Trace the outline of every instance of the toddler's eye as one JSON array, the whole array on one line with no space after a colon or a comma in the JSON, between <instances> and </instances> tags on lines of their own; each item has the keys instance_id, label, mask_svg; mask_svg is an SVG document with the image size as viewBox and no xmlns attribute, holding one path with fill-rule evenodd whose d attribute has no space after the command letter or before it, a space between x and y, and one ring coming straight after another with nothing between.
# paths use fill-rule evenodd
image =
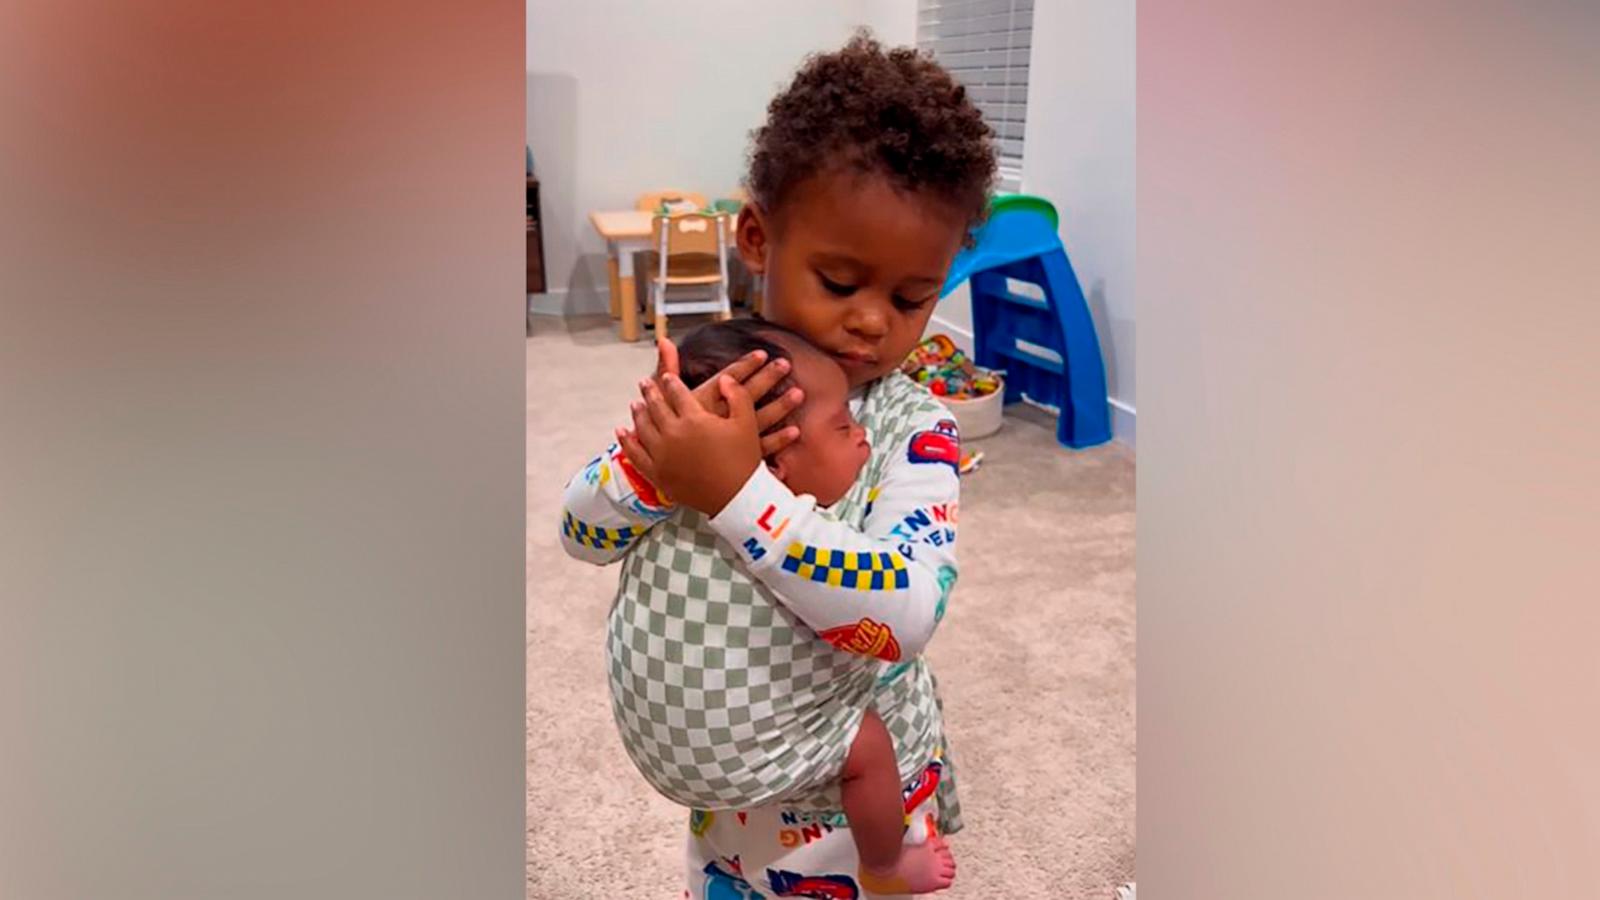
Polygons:
<instances>
[{"instance_id":1,"label":"toddler's eye","mask_svg":"<svg viewBox=\"0 0 1600 900\"><path fill-rule=\"evenodd\" d=\"M914 311L922 309L934 300L934 296L925 297L919 300L910 300L899 296L895 296L894 301L897 307L906 311Z\"/></svg>"},{"instance_id":2,"label":"toddler's eye","mask_svg":"<svg viewBox=\"0 0 1600 900\"><path fill-rule=\"evenodd\" d=\"M816 272L817 276L825 289L834 294L843 297L852 295L857 290L857 286L844 284L833 281L820 272Z\"/></svg>"}]
</instances>

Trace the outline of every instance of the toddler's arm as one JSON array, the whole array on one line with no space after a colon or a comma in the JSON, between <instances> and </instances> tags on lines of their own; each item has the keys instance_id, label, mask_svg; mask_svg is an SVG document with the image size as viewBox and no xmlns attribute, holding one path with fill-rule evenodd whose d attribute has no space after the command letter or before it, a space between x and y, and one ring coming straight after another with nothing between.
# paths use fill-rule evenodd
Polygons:
<instances>
[{"instance_id":1,"label":"toddler's arm","mask_svg":"<svg viewBox=\"0 0 1600 900\"><path fill-rule=\"evenodd\" d=\"M602 566L621 558L640 535L673 512L674 506L631 462L615 442L568 482L560 527L563 546L570 556ZM764 351L753 351L730 364L691 395L708 409L718 403L717 384L723 376L731 378L754 396L765 396L788 374L788 360L768 360ZM794 390L756 410L756 425L764 430L783 419L801 403L800 391ZM762 452L772 454L793 441L799 429L788 427L762 437ZM678 372L677 347L664 338L657 342L661 358L657 371Z\"/></svg>"},{"instance_id":2,"label":"toddler's arm","mask_svg":"<svg viewBox=\"0 0 1600 900\"><path fill-rule=\"evenodd\" d=\"M944 601L957 575L954 543L959 500L958 445L953 423L942 413L929 410L908 445L894 450L896 456L872 499L861 531L818 510L811 495L797 496L761 464L739 492L710 523L755 574L804 622L839 648L895 662L922 652L943 613Z\"/></svg>"},{"instance_id":3,"label":"toddler's arm","mask_svg":"<svg viewBox=\"0 0 1600 900\"><path fill-rule=\"evenodd\" d=\"M613 443L569 481L565 491L560 529L562 544L569 556L599 565L609 564L622 557L635 540L654 524L671 515L673 507L648 480L629 463L617 444Z\"/></svg>"}]
</instances>

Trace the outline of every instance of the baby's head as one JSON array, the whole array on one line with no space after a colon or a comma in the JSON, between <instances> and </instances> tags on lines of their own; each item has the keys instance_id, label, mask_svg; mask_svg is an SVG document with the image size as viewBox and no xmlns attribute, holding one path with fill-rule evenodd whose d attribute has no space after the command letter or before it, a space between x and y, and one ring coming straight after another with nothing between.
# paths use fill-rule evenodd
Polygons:
<instances>
[{"instance_id":1,"label":"baby's head","mask_svg":"<svg viewBox=\"0 0 1600 900\"><path fill-rule=\"evenodd\" d=\"M763 398L754 398L758 407L797 385L805 392L802 405L774 427L798 426L800 438L766 460L775 475L795 492L813 495L821 506L831 506L848 492L871 453L863 429L851 416L848 406L849 386L842 368L825 354L790 329L760 320L746 319L704 325L687 336L679 347L680 376L691 389L714 377L719 371L752 351L763 350L770 359L788 359L792 372Z\"/></svg>"},{"instance_id":2,"label":"baby's head","mask_svg":"<svg viewBox=\"0 0 1600 900\"><path fill-rule=\"evenodd\" d=\"M926 54L911 48L886 49L863 32L838 51L809 57L788 87L769 104L766 122L754 133L746 186L751 200L741 211L736 229L738 249L748 268L764 276L766 318L793 329L844 368L851 385L863 385L893 371L921 338L954 256L985 213L996 166L992 132L962 86Z\"/></svg>"}]
</instances>

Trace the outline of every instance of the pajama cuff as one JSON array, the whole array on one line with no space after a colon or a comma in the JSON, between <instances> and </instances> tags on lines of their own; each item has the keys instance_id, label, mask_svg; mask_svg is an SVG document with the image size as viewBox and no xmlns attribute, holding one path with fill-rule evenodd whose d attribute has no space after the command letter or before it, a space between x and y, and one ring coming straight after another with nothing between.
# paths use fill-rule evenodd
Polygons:
<instances>
[{"instance_id":1,"label":"pajama cuff","mask_svg":"<svg viewBox=\"0 0 1600 900\"><path fill-rule=\"evenodd\" d=\"M742 557L752 563L767 555L789 532L791 515L805 504L764 465L760 464L732 500L708 523L716 532L740 551Z\"/></svg>"}]
</instances>

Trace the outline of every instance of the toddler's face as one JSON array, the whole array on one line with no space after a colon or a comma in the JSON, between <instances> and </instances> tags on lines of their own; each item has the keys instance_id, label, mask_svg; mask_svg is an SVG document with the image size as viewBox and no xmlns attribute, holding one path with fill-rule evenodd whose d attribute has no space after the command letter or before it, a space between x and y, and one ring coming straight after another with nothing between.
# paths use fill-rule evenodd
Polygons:
<instances>
[{"instance_id":1,"label":"toddler's face","mask_svg":"<svg viewBox=\"0 0 1600 900\"><path fill-rule=\"evenodd\" d=\"M815 496L820 506L829 506L841 499L855 482L870 453L864 428L853 419L848 409L848 384L841 367L815 348L789 345L793 366L792 377L805 392L805 401L793 420L801 432L798 440L776 454L771 462L775 475L794 491Z\"/></svg>"},{"instance_id":2,"label":"toddler's face","mask_svg":"<svg viewBox=\"0 0 1600 900\"><path fill-rule=\"evenodd\" d=\"M844 369L852 387L867 383L895 370L923 335L945 277L965 233L965 220L929 198L897 192L883 177L852 172L822 173L797 186L778 211L767 213L751 208L741 214L737 231L740 252L749 267L765 275L767 300L764 316L803 335Z\"/></svg>"}]
</instances>

